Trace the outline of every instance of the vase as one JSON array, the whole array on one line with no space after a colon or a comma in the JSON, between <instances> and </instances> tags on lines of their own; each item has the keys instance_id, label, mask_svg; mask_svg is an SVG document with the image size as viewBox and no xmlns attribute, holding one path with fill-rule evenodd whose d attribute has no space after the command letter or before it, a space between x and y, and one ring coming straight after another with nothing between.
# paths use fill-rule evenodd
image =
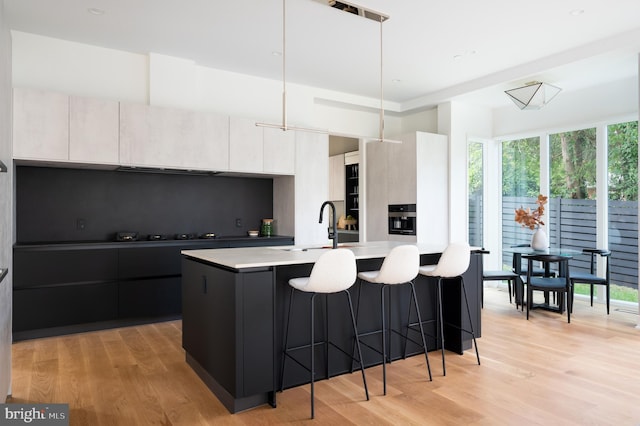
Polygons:
<instances>
[{"instance_id":1,"label":"vase","mask_svg":"<svg viewBox=\"0 0 640 426\"><path fill-rule=\"evenodd\" d=\"M531 247L535 250L546 250L549 245L547 236L544 230L539 227L532 235L531 243Z\"/></svg>"}]
</instances>

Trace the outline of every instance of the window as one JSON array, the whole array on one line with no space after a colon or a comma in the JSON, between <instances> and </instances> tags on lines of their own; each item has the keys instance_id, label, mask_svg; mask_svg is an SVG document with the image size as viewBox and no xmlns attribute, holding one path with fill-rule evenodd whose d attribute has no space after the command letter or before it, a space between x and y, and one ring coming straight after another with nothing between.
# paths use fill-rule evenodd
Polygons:
<instances>
[{"instance_id":1,"label":"window","mask_svg":"<svg viewBox=\"0 0 640 426\"><path fill-rule=\"evenodd\" d=\"M531 237L531 230L523 228L514 221L514 210L522 206L534 206L540 190L540 141L538 137L506 141L502 143L502 232L504 246L511 246L519 244L530 243ZM503 258L503 264L511 266L512 254L504 253Z\"/></svg>"},{"instance_id":2,"label":"window","mask_svg":"<svg viewBox=\"0 0 640 426\"><path fill-rule=\"evenodd\" d=\"M502 229L504 246L529 243L531 238L531 231L520 227L513 219L513 210L521 206L535 207L535 198L542 188L548 188L549 201L545 214L545 221L551 245L580 250L584 248L608 248L613 252L610 260L611 276L611 299L638 303L638 121L633 121L551 134L548 138L548 149L540 149L541 141L538 137L506 141L502 143L502 192L503 200ZM571 262L571 270L587 270L589 266L589 256L576 255ZM589 286L577 285L576 294L588 294ZM597 286L599 300L604 302L604 288ZM503 265L510 265L511 255L503 254ZM541 150L548 159L548 163L541 164ZM547 165L549 181L541 182L539 177L547 175ZM598 153L606 153L606 157L598 158Z\"/></svg>"},{"instance_id":3,"label":"window","mask_svg":"<svg viewBox=\"0 0 640 426\"><path fill-rule=\"evenodd\" d=\"M609 242L608 246L612 253L610 260L611 276L611 299L637 302L638 294L637 290L638 282L638 137L638 121L608 125L607 130L608 154L608 236Z\"/></svg>"},{"instance_id":4,"label":"window","mask_svg":"<svg viewBox=\"0 0 640 426\"><path fill-rule=\"evenodd\" d=\"M469 198L468 203L468 209L469 215L468 219L469 235L469 245L474 246L483 247L483 193L484 187L483 144L480 142L469 142L468 149L468 194Z\"/></svg>"},{"instance_id":5,"label":"window","mask_svg":"<svg viewBox=\"0 0 640 426\"><path fill-rule=\"evenodd\" d=\"M550 187L547 224L551 245L577 249L588 248L595 248L597 232L596 228L596 128L584 129L554 134L549 136L549 155Z\"/></svg>"}]
</instances>

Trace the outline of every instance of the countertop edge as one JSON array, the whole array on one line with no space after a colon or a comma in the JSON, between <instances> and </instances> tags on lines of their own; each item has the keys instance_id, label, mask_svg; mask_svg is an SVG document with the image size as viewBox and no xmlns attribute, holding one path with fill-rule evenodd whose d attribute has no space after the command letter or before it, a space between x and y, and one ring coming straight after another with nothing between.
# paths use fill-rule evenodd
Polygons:
<instances>
[{"instance_id":1,"label":"countertop edge","mask_svg":"<svg viewBox=\"0 0 640 426\"><path fill-rule=\"evenodd\" d=\"M265 246L261 247L250 247L192 250L186 249L181 251L182 255L200 261L236 270L264 267L295 265L315 263L322 253L332 249L315 246ZM365 243L347 244L341 247L351 249L354 253L356 259L369 259L385 257L392 248L407 243L388 241L377 241ZM421 255L442 253L447 245L435 244L415 244L418 248Z\"/></svg>"},{"instance_id":2,"label":"countertop edge","mask_svg":"<svg viewBox=\"0 0 640 426\"><path fill-rule=\"evenodd\" d=\"M242 236L220 237L209 239L199 238L179 240L180 239L155 240L119 241L84 241L37 243L14 243L13 248L19 250L65 249L110 248L152 247L163 247L186 246L192 245L194 246L229 242L248 241L259 241L264 242L270 240L274 241L293 240L293 236L283 236L277 235L270 237L256 237Z\"/></svg>"}]
</instances>

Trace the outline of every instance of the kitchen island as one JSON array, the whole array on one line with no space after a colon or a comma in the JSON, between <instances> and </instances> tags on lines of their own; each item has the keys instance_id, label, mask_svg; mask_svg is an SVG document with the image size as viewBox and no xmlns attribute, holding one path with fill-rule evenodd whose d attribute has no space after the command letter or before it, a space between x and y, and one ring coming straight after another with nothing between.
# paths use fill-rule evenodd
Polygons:
<instances>
[{"instance_id":1,"label":"kitchen island","mask_svg":"<svg viewBox=\"0 0 640 426\"><path fill-rule=\"evenodd\" d=\"M183 345L188 363L231 413L268 403L275 407L275 390L280 388L280 368L284 322L289 296L288 280L295 277L308 276L315 262L330 247L277 246L182 251ZM347 305L339 295L335 299L330 295L316 311L320 320L328 312L331 340L347 351L351 350L353 342L348 324L349 318ZM379 288L355 285L350 289L354 302L360 298L358 327L361 333L379 328ZM384 241L342 245L354 251L359 272L378 269L391 249L401 243ZM480 337L480 296L482 288L482 255L473 253L465 279L476 337ZM415 318L415 312L409 312L409 289L403 286L393 289L388 301L395 306L389 322L393 328L400 329ZM453 282L443 288L445 320L455 324L467 324L459 284ZM308 303L296 303L288 341L293 345L308 343L309 310ZM435 319L435 285L428 285L427 278L420 275L415 282L423 319ZM470 347L470 337L455 327L446 327L445 331L446 349L459 353ZM329 356L330 365L329 376L351 372L351 359L338 351L330 351ZM308 383L308 372L295 363L288 363L284 388ZM436 264L445 247L436 245L418 244L421 264ZM395 336L391 341L391 359L403 358L405 348L403 340ZM381 355L363 345L363 356L366 367L381 363ZM419 354L422 350L420 345L408 342L407 355ZM317 321L318 329L316 334L321 341L325 333L322 321ZM380 347L379 337L371 337L367 342L372 347ZM435 323L426 324L426 333L435 336ZM428 338L428 350L437 350L435 339ZM317 365L324 365L324 351L318 351ZM326 371L316 371L317 379L326 378Z\"/></svg>"}]
</instances>

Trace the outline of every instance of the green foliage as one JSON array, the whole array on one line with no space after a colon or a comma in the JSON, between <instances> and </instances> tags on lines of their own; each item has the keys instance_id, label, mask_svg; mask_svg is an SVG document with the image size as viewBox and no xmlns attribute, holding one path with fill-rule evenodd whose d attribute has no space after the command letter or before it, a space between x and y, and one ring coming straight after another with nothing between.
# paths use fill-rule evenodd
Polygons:
<instances>
[{"instance_id":1,"label":"green foliage","mask_svg":"<svg viewBox=\"0 0 640 426\"><path fill-rule=\"evenodd\" d=\"M637 289L619 285L610 284L610 299L615 300L633 302L638 302L638 293ZM590 290L589 285L585 284L576 284L575 289L576 294L586 295L590 295ZM597 290L597 284L594 289L594 294Z\"/></svg>"},{"instance_id":2,"label":"green foliage","mask_svg":"<svg viewBox=\"0 0 640 426\"><path fill-rule=\"evenodd\" d=\"M470 196L477 193L481 193L483 185L483 147L482 143L476 142L470 142L468 148L468 157L469 165L468 163L469 194Z\"/></svg>"},{"instance_id":3,"label":"green foliage","mask_svg":"<svg viewBox=\"0 0 640 426\"><path fill-rule=\"evenodd\" d=\"M502 196L514 196L535 197L539 194L540 182L540 157L539 138L530 138L503 142L502 147L502 179L503 185Z\"/></svg>"},{"instance_id":4,"label":"green foliage","mask_svg":"<svg viewBox=\"0 0 640 426\"><path fill-rule=\"evenodd\" d=\"M550 135L550 197L589 199L596 199L596 128L589 128ZM608 125L608 152L609 200L619 200L634 201L638 199L638 121ZM509 196L536 197L540 189L540 167L539 138L530 138L502 142L502 168L503 182L502 195ZM472 153L470 147L470 184L479 174L481 180L481 160L479 165L472 161Z\"/></svg>"},{"instance_id":5,"label":"green foliage","mask_svg":"<svg viewBox=\"0 0 640 426\"><path fill-rule=\"evenodd\" d=\"M609 195L609 199L614 200L619 200L636 201L638 196L638 121L621 123L608 126L608 149L609 155L608 159Z\"/></svg>"}]
</instances>

